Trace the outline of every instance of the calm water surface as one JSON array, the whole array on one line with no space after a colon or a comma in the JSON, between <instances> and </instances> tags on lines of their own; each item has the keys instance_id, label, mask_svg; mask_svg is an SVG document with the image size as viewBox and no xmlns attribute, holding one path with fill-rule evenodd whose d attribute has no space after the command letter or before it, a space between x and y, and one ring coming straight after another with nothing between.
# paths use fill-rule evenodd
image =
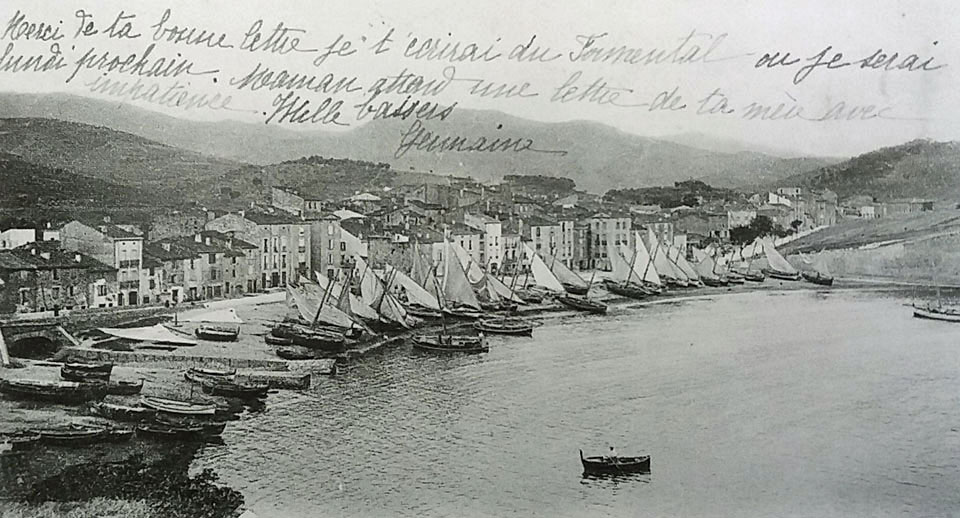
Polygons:
<instances>
[{"instance_id":1,"label":"calm water surface","mask_svg":"<svg viewBox=\"0 0 960 518\"><path fill-rule=\"evenodd\" d=\"M244 492L248 506L261 516L544 516L943 516L960 514L960 326L913 319L900 298L868 293L759 292L641 308L620 306L605 317L575 316L546 320L532 338L493 338L489 355L436 357L401 347L350 366L341 378L318 378L308 394L271 394L267 410L229 426L223 436L228 446L203 451L194 468L214 467L224 482ZM577 449L599 453L613 443L621 454L644 453L652 455L652 474L612 480L582 478Z\"/></svg>"}]
</instances>

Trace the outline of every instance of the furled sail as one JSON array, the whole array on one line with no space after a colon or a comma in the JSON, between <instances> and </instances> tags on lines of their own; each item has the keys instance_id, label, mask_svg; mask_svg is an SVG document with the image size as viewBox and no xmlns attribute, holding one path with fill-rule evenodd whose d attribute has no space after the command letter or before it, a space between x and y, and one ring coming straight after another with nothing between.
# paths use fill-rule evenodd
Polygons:
<instances>
[{"instance_id":1,"label":"furled sail","mask_svg":"<svg viewBox=\"0 0 960 518\"><path fill-rule=\"evenodd\" d=\"M394 284L406 294L407 301L412 304L417 304L427 308L439 310L440 306L436 297L415 281L410 277L392 266L388 264L386 270L388 276L393 275Z\"/></svg>"},{"instance_id":2,"label":"furled sail","mask_svg":"<svg viewBox=\"0 0 960 518\"><path fill-rule=\"evenodd\" d=\"M777 272L792 275L799 273L775 248L774 243L768 238L763 239L763 247L769 264L771 269Z\"/></svg>"},{"instance_id":3,"label":"furled sail","mask_svg":"<svg viewBox=\"0 0 960 518\"><path fill-rule=\"evenodd\" d=\"M523 244L524 252L536 284L544 288L554 291L561 292L566 292L562 284L552 272L548 266L538 254L534 252L530 245L525 242Z\"/></svg>"},{"instance_id":4,"label":"furled sail","mask_svg":"<svg viewBox=\"0 0 960 518\"><path fill-rule=\"evenodd\" d=\"M467 306L479 310L480 304L453 248L448 241L445 241L443 259L444 272L443 279L443 294L445 301L455 306Z\"/></svg>"}]
</instances>

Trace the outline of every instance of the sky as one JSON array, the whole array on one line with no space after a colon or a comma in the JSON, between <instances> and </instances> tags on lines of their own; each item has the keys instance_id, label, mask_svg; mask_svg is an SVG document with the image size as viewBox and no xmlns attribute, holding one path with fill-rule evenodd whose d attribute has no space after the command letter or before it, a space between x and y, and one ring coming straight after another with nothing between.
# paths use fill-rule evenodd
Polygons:
<instances>
[{"instance_id":1,"label":"sky","mask_svg":"<svg viewBox=\"0 0 960 518\"><path fill-rule=\"evenodd\" d=\"M429 79L458 78L436 95L421 95L420 100L463 108L492 109L539 121L591 120L643 136L702 133L752 144L826 156L847 156L918 138L960 141L960 93L955 70L960 67L960 1L831 0L779 1L622 0L606 1L424 1L344 0L264 2L245 1L69 2L6 0L0 7L0 92L66 92L133 104L179 117L207 120L232 119L262 124L276 108L278 91L240 91L230 86L257 66L315 76L356 77L357 93L334 95L329 104L342 101L340 124L279 122L284 128L341 131L360 125L356 109L380 77L397 75L403 69ZM176 83L193 95L232 95L230 110L172 108L90 90L100 81L136 81L135 76L101 68L83 69L66 82L84 53L141 56L149 44L155 44L152 56L193 60L195 69L216 73L140 80L166 89ZM298 31L301 49L322 49L342 36L357 52L313 63L322 52L252 52L239 49L243 36L258 19L267 34L279 23ZM681 53L701 44L700 58L690 63L635 64L592 62L571 59L593 35L589 48L674 49L692 32ZM471 41L502 55L498 59L453 62L403 56L411 38L440 38L443 44L459 41L462 49ZM4 71L14 55L50 55L50 42L27 37L29 24L43 22L59 28L64 68L52 72ZM155 40L153 27L167 8L171 14L163 27L179 26L225 34L226 49ZM479 80L516 86L529 83L526 96L492 99L469 93ZM787 120L745 119L752 102L757 106L800 106L802 116ZM880 50L887 55L898 54L892 65L902 65L910 54L918 56L906 64L933 70L878 70L862 67L863 60ZM552 60L522 64L508 59L511 49L532 39ZM696 114L702 100L715 90L725 95L732 113ZM129 16L135 38L108 37L104 31L122 9ZM755 67L764 52L801 60L789 66ZM80 9L91 15L98 34L75 37ZM607 96L578 97L593 82L608 84ZM796 74L829 47L819 65L797 83ZM392 29L393 41L378 55L370 47ZM328 96L312 92L295 92L315 107ZM401 102L405 93L381 93L377 101ZM832 63L849 65L829 70L826 64L837 51L844 54ZM18 10L24 17L21 24L10 24ZM833 119L851 117L868 120L823 120L829 113ZM872 105L870 112L852 110ZM580 88L572 93L562 85Z\"/></svg>"}]
</instances>

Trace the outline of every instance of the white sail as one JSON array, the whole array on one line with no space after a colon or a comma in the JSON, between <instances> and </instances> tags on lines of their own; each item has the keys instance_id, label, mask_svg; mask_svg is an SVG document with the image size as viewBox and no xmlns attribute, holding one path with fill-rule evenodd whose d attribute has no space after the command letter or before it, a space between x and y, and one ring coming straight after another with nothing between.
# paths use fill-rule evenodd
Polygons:
<instances>
[{"instance_id":1,"label":"white sail","mask_svg":"<svg viewBox=\"0 0 960 518\"><path fill-rule=\"evenodd\" d=\"M360 277L359 285L360 283L361 301L375 310L381 301L382 296L384 292L381 281L374 271L370 268L368 263L358 256L355 256L356 264Z\"/></svg>"},{"instance_id":2,"label":"white sail","mask_svg":"<svg viewBox=\"0 0 960 518\"><path fill-rule=\"evenodd\" d=\"M638 233L635 233L635 245L633 253L637 256L633 261L633 271L636 279L641 279L646 282L658 286L662 286L662 281L657 268L652 262L651 258L643 242Z\"/></svg>"},{"instance_id":3,"label":"white sail","mask_svg":"<svg viewBox=\"0 0 960 518\"><path fill-rule=\"evenodd\" d=\"M314 283L309 283L296 287L288 286L287 289L295 302L300 318L311 324L315 319L319 322L343 328L352 328L354 323L350 316L338 309L335 304L336 299L323 300L324 290ZM318 317L317 309L321 309ZM322 300L323 306L319 308Z\"/></svg>"},{"instance_id":4,"label":"white sail","mask_svg":"<svg viewBox=\"0 0 960 518\"><path fill-rule=\"evenodd\" d=\"M486 276L486 286L489 292L495 294L501 298L515 302L522 303L522 300L507 286L494 276L488 273Z\"/></svg>"},{"instance_id":5,"label":"white sail","mask_svg":"<svg viewBox=\"0 0 960 518\"><path fill-rule=\"evenodd\" d=\"M525 241L523 244L524 252L536 284L549 290L560 292L565 292L562 284L552 272L549 267L542 259Z\"/></svg>"},{"instance_id":6,"label":"white sail","mask_svg":"<svg viewBox=\"0 0 960 518\"><path fill-rule=\"evenodd\" d=\"M181 345L196 345L197 341L192 339L183 337L173 333L161 324L147 327L125 328L97 328L102 332L115 337L138 341L158 343L165 343Z\"/></svg>"},{"instance_id":7,"label":"white sail","mask_svg":"<svg viewBox=\"0 0 960 518\"><path fill-rule=\"evenodd\" d=\"M701 278L710 279L718 279L719 277L715 272L716 264L711 256L705 255L703 259L696 265L696 271Z\"/></svg>"},{"instance_id":8,"label":"white sail","mask_svg":"<svg viewBox=\"0 0 960 518\"><path fill-rule=\"evenodd\" d=\"M466 274L468 280L472 286L478 286L482 284L485 276L483 271L466 250L456 242L451 242L450 245L459 261L461 267Z\"/></svg>"},{"instance_id":9,"label":"white sail","mask_svg":"<svg viewBox=\"0 0 960 518\"><path fill-rule=\"evenodd\" d=\"M691 280L699 280L699 275L696 270L686 259L683 255L679 247L671 246L668 250L668 257L677 267L681 271Z\"/></svg>"},{"instance_id":10,"label":"white sail","mask_svg":"<svg viewBox=\"0 0 960 518\"><path fill-rule=\"evenodd\" d=\"M791 275L798 274L797 270L776 250L772 241L768 238L764 238L763 243L764 251L771 269L777 272Z\"/></svg>"},{"instance_id":11,"label":"white sail","mask_svg":"<svg viewBox=\"0 0 960 518\"><path fill-rule=\"evenodd\" d=\"M218 310L195 312L189 312L179 316L178 320L182 322L207 323L221 323L242 324L243 320L239 318L234 308L227 308Z\"/></svg>"},{"instance_id":12,"label":"white sail","mask_svg":"<svg viewBox=\"0 0 960 518\"><path fill-rule=\"evenodd\" d=\"M336 307L346 314L368 320L376 320L380 317L371 307L363 303L361 299L352 293L345 284L332 281L333 291L330 295ZM324 289L331 285L331 281L324 275L315 271L314 273L320 287Z\"/></svg>"},{"instance_id":13,"label":"white sail","mask_svg":"<svg viewBox=\"0 0 960 518\"><path fill-rule=\"evenodd\" d=\"M419 244L416 242L412 248L412 256L410 277L421 286L429 290L432 289L429 283L431 282L430 277L431 266L429 261L422 254Z\"/></svg>"},{"instance_id":14,"label":"white sail","mask_svg":"<svg viewBox=\"0 0 960 518\"><path fill-rule=\"evenodd\" d=\"M671 261L667 259L665 248L660 244L658 239L652 229L648 229L648 239L651 250L650 254L654 265L660 276L669 279L688 280L686 275L677 268L674 267ZM636 234L636 240L640 239L639 234Z\"/></svg>"},{"instance_id":15,"label":"white sail","mask_svg":"<svg viewBox=\"0 0 960 518\"><path fill-rule=\"evenodd\" d=\"M621 244L619 247L608 242L607 249L607 257L610 262L612 271L609 279L618 282L627 282L632 277L631 273L629 251Z\"/></svg>"},{"instance_id":16,"label":"white sail","mask_svg":"<svg viewBox=\"0 0 960 518\"><path fill-rule=\"evenodd\" d=\"M394 280L394 284L403 290L406 294L408 302L412 304L417 304L432 309L439 310L440 306L436 297L429 292L410 277L392 266L388 264L386 269L388 277L392 275Z\"/></svg>"},{"instance_id":17,"label":"white sail","mask_svg":"<svg viewBox=\"0 0 960 518\"><path fill-rule=\"evenodd\" d=\"M557 258L548 254L542 254L543 260L550 268L555 277L563 283L572 285L579 288L587 288L587 282L577 274L571 270L561 261Z\"/></svg>"},{"instance_id":18,"label":"white sail","mask_svg":"<svg viewBox=\"0 0 960 518\"><path fill-rule=\"evenodd\" d=\"M445 241L443 259L444 266L443 285L444 297L445 301L455 305L467 306L479 310L480 304L453 248L448 241Z\"/></svg>"}]
</instances>

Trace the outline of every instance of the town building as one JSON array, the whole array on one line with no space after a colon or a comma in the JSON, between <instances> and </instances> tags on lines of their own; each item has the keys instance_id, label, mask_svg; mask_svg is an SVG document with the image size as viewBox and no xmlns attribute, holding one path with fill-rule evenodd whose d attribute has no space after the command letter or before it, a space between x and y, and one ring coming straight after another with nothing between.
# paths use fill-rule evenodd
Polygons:
<instances>
[{"instance_id":1,"label":"town building","mask_svg":"<svg viewBox=\"0 0 960 518\"><path fill-rule=\"evenodd\" d=\"M483 262L479 263L488 271L493 272L498 271L503 262L502 223L495 218L482 214L474 214L468 213L464 215L464 224L483 233L481 242L482 250Z\"/></svg>"},{"instance_id":2,"label":"town building","mask_svg":"<svg viewBox=\"0 0 960 518\"><path fill-rule=\"evenodd\" d=\"M260 251L260 287L267 288L286 286L289 281L297 279L300 274L308 275L311 264L311 234L310 223L286 211L274 210L272 212L244 211L226 214L209 221L206 225L206 230L214 230L256 245Z\"/></svg>"},{"instance_id":3,"label":"town building","mask_svg":"<svg viewBox=\"0 0 960 518\"><path fill-rule=\"evenodd\" d=\"M0 313L24 313L109 307L117 305L119 287L115 268L85 254L61 249L57 242L33 242L17 248L0 251Z\"/></svg>"},{"instance_id":4,"label":"town building","mask_svg":"<svg viewBox=\"0 0 960 518\"><path fill-rule=\"evenodd\" d=\"M598 212L585 219L586 227L586 233L584 245L586 268L591 269L611 270L611 265L607 254L608 246L618 246L622 244L629 245L631 230L631 218L625 214Z\"/></svg>"},{"instance_id":5,"label":"town building","mask_svg":"<svg viewBox=\"0 0 960 518\"><path fill-rule=\"evenodd\" d=\"M148 275L141 275L143 237L129 232L109 223L89 225L74 219L61 228L61 246L64 250L79 252L90 256L95 259L116 269L117 280L119 287L116 303L117 306L138 305L142 303L141 296L150 292Z\"/></svg>"},{"instance_id":6,"label":"town building","mask_svg":"<svg viewBox=\"0 0 960 518\"><path fill-rule=\"evenodd\" d=\"M0 232L0 250L4 250L17 248L28 243L35 242L37 231L34 229L22 229L13 228L1 231Z\"/></svg>"}]
</instances>

